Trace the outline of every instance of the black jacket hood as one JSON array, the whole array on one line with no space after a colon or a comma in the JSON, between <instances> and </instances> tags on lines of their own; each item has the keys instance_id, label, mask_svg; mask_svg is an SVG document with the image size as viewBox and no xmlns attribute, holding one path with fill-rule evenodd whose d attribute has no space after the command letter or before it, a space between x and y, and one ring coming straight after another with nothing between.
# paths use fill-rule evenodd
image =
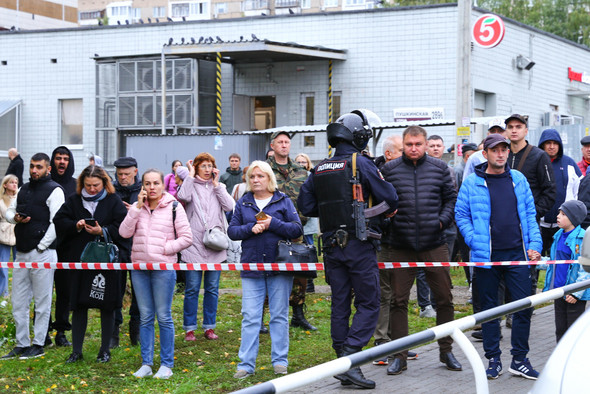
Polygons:
<instances>
[{"instance_id":1,"label":"black jacket hood","mask_svg":"<svg viewBox=\"0 0 590 394\"><path fill-rule=\"evenodd\" d=\"M65 181L72 177L75 171L74 158L70 150L65 146L59 146L52 152L51 161L51 168L52 166L51 176L53 180L61 185ZM63 175L59 175L57 172L56 167L54 162L57 151L62 149L67 151L70 159L68 167Z\"/></svg>"}]
</instances>

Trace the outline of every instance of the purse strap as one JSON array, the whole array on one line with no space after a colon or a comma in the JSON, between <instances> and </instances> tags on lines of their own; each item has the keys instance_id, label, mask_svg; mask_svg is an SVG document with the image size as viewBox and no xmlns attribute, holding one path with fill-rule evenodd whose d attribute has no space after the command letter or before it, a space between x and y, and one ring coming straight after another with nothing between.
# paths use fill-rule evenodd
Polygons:
<instances>
[{"instance_id":1,"label":"purse strap","mask_svg":"<svg viewBox=\"0 0 590 394\"><path fill-rule=\"evenodd\" d=\"M112 238L111 238L109 233L106 227L102 227L103 237L106 243L112 243ZM100 238L101 237L97 237L99 241Z\"/></svg>"},{"instance_id":2,"label":"purse strap","mask_svg":"<svg viewBox=\"0 0 590 394\"><path fill-rule=\"evenodd\" d=\"M177 239L177 232L175 226L176 214L176 210L178 205L178 201L173 201L172 210L172 220L173 228L175 239Z\"/></svg>"},{"instance_id":3,"label":"purse strap","mask_svg":"<svg viewBox=\"0 0 590 394\"><path fill-rule=\"evenodd\" d=\"M533 148L533 146L529 144L525 150L521 159L516 169L516 170L521 171L528 156L530 152Z\"/></svg>"}]
</instances>

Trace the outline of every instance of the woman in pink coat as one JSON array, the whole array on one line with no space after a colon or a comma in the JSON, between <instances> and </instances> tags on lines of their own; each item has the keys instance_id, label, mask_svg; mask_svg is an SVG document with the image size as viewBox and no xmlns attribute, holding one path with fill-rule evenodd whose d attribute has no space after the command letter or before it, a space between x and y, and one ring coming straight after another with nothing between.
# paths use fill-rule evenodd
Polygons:
<instances>
[{"instance_id":1,"label":"woman in pink coat","mask_svg":"<svg viewBox=\"0 0 590 394\"><path fill-rule=\"evenodd\" d=\"M227 226L224 212L233 211L234 201L227 191L225 185L219 182L220 172L216 167L215 160L209 153L199 153L194 160L187 163L188 169L184 167L178 167L177 174L184 181L177 194L177 198L185 204L193 235L192 245L181 253L181 260L185 263L220 263L228 259L226 250L214 250L204 246L203 242L204 230L219 226L225 233ZM195 341L194 331L197 327L198 298L202 278L204 283L203 314L203 326L205 338L212 340L219 339L215 333L220 271L186 271L186 277L183 328L186 332L185 341Z\"/></svg>"},{"instance_id":2,"label":"woman in pink coat","mask_svg":"<svg viewBox=\"0 0 590 394\"><path fill-rule=\"evenodd\" d=\"M192 241L192 235L186 214L182 206L169 194L164 191L164 175L158 170L150 169L142 175L142 188L138 196L138 202L129 208L127 215L119 228L120 235L125 238L133 237L131 260L135 263L177 263L177 253L189 246ZM152 375L153 358L155 337L154 318L157 314L160 333L160 367L154 378L168 379L173 374L171 369L174 364L174 326L171 313L171 308L177 272L165 270L145 271L135 270L130 273L140 313L140 340L142 360L142 366L134 375L140 378Z\"/></svg>"}]
</instances>

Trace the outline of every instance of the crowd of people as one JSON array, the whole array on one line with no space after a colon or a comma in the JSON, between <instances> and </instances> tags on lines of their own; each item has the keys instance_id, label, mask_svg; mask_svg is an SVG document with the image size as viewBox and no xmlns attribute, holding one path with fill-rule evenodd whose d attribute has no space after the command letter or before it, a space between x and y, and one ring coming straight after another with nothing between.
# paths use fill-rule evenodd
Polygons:
<instances>
[{"instance_id":1,"label":"crowd of people","mask_svg":"<svg viewBox=\"0 0 590 394\"><path fill-rule=\"evenodd\" d=\"M372 158L366 152L376 115L363 109L344 115L328 126L327 135L335 155L314 166L305 152L291 158L291 135L283 130L273 133L266 161L256 160L243 169L239 154L230 155L228 168L223 174L212 155L204 151L185 163L175 159L168 175L151 168L139 176L137 160L124 156L114 162L114 179L104 170L100 157L94 155L76 179L73 153L65 146L31 156L28 182L22 183L23 162L15 148L8 150L11 162L0 188L0 261L79 262L87 245L100 238L119 247L119 262L219 263L230 260L251 263L275 263L278 241L286 240L316 244L314 236L321 237L327 281L331 288L331 338L337 358L358 352L373 338L377 345L408 335L408 307L411 288L416 281L421 317L432 317L439 325L454 320L454 307L449 267L378 269L376 261L472 261L479 262L525 260L570 260L578 258L586 226L590 223L590 181L584 176L590 161L590 137L582 138L582 160L578 163L564 154L560 133L552 128L544 131L536 147L527 141L527 119L519 114L490 121L488 134L481 144L463 144L459 163L452 168L443 160L444 140L415 125L383 141L383 156ZM16 346L1 359L40 357L54 336L55 345L73 347L67 363L83 361L83 346L90 308L100 309L101 345L96 360L103 363L111 361L110 350L118 346L124 317L121 309L127 283L127 271L14 268L12 272L12 308L16 331ZM171 310L177 282L184 281L183 323L184 341L196 341L200 287L204 288L201 329L206 340L224 340L215 333L221 271L186 271L183 278L174 271L135 271L130 272L132 301L129 311L129 336L132 345L141 345L142 365L133 375L166 379L173 375L175 330ZM314 292L313 280L308 275L269 271L242 271L242 332L235 379L244 379L255 373L260 334L271 333L271 364L276 375L288 373L289 326L317 330L305 317L306 292ZM537 293L538 264L527 266L481 266L464 270L471 289L474 313ZM513 313L506 325L512 329L510 373L533 380L539 375L527 357L532 309ZM485 323L471 334L483 342L489 379L496 379L503 371L499 341L501 337L500 319ZM590 289L554 301L557 342L585 309ZM590 278L579 264L548 265L544 291ZM373 362L387 367L387 375L400 375L418 354L407 350ZM451 337L439 338L440 360L449 371L462 371L462 366L453 353ZM335 377L343 384L372 389L375 384L357 367ZM153 374L156 317L159 325L160 368ZM0 294L4 306L8 292L8 269L0 269ZM29 335L30 305L34 299L33 340ZM265 321L265 308L271 313L267 329ZM361 214L367 206L377 213ZM357 310L351 322L351 302ZM55 287L55 310L51 310ZM65 335L71 329L72 343Z\"/></svg>"}]
</instances>

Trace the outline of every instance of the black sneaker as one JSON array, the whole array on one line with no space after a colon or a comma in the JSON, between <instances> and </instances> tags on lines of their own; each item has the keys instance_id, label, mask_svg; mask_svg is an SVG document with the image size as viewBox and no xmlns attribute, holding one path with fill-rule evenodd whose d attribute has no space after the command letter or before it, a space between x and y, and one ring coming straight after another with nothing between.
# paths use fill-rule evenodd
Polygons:
<instances>
[{"instance_id":1,"label":"black sneaker","mask_svg":"<svg viewBox=\"0 0 590 394\"><path fill-rule=\"evenodd\" d=\"M43 346L38 345L34 345L31 347L18 358L21 359L21 360L40 357L45 355L44 351Z\"/></svg>"},{"instance_id":2,"label":"black sneaker","mask_svg":"<svg viewBox=\"0 0 590 394\"><path fill-rule=\"evenodd\" d=\"M410 351L408 351L407 360L414 360L418 358L418 354L414 352Z\"/></svg>"},{"instance_id":3,"label":"black sneaker","mask_svg":"<svg viewBox=\"0 0 590 394\"><path fill-rule=\"evenodd\" d=\"M55 337L55 345L59 347L67 347L71 346L71 344L66 337L64 332L57 332L56 336Z\"/></svg>"},{"instance_id":4,"label":"black sneaker","mask_svg":"<svg viewBox=\"0 0 590 394\"><path fill-rule=\"evenodd\" d=\"M52 347L53 345L53 343L49 334L50 333L47 333L44 344L44 347Z\"/></svg>"},{"instance_id":5,"label":"black sneaker","mask_svg":"<svg viewBox=\"0 0 590 394\"><path fill-rule=\"evenodd\" d=\"M3 360L13 359L18 357L24 353L29 350L30 347L15 347L6 355L1 357L0 359Z\"/></svg>"}]
</instances>

